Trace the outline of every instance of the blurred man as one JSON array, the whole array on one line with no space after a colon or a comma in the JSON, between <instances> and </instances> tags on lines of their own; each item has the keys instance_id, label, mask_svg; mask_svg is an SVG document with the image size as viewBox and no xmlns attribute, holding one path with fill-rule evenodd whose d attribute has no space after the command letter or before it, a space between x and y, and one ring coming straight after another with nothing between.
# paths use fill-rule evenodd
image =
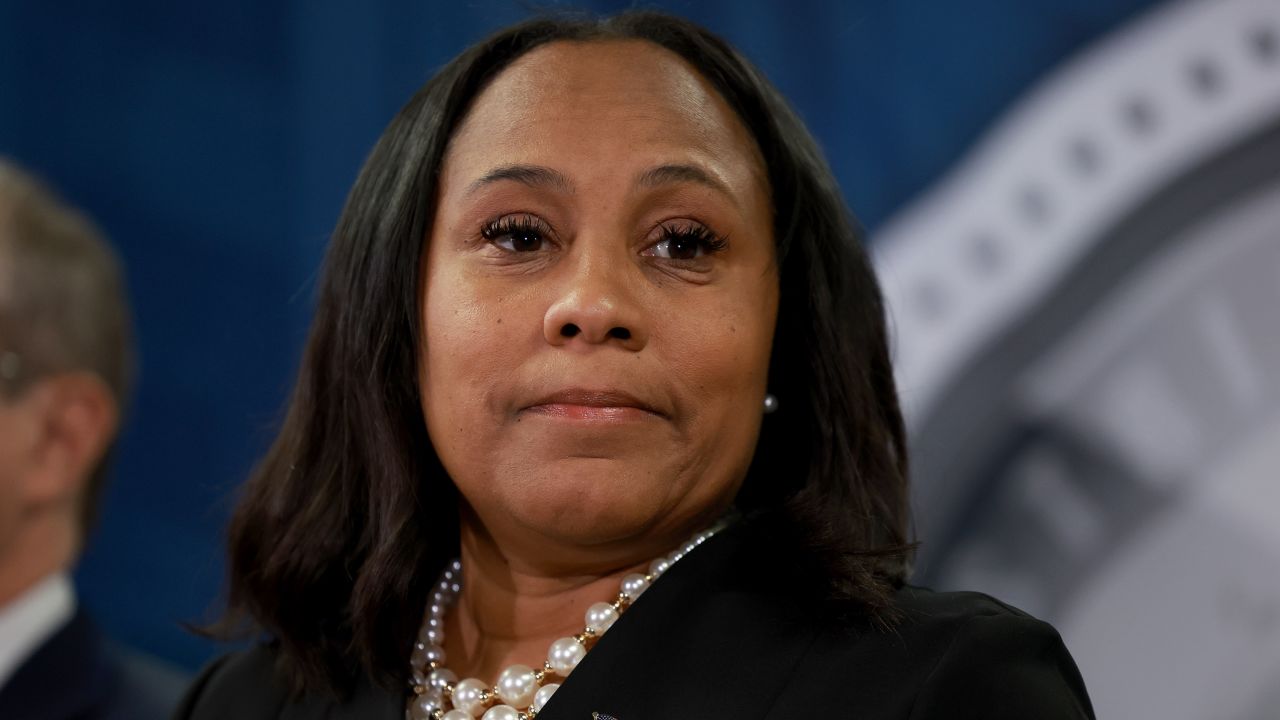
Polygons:
<instances>
[{"instance_id":1,"label":"blurred man","mask_svg":"<svg viewBox=\"0 0 1280 720\"><path fill-rule=\"evenodd\" d=\"M160 710L149 708L149 693L136 691L136 675L122 666L77 603L69 575L91 525L129 385L132 364L129 314L121 273L113 253L87 219L67 207L16 168L0 159L0 719L158 718Z\"/></svg>"}]
</instances>

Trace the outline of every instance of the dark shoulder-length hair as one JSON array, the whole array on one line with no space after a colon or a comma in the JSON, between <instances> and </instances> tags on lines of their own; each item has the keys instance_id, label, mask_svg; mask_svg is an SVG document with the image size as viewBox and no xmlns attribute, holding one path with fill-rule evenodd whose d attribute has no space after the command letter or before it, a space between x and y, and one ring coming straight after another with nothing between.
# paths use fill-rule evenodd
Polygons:
<instances>
[{"instance_id":1,"label":"dark shoulder-length hair","mask_svg":"<svg viewBox=\"0 0 1280 720\"><path fill-rule=\"evenodd\" d=\"M906 572L909 553L905 439L890 362L881 294L855 224L812 137L785 101L755 68L720 38L685 20L651 12L631 12L601 20L577 18L537 19L506 29L465 51L431 78L393 119L359 174L331 240L305 355L281 431L244 490L229 530L229 625L247 625L271 638L296 689L346 690L361 671L391 687L406 680L408 657L430 587L445 562L457 552L458 496L431 447L421 408L416 368L421 341L419 262L435 211L439 168L448 142L480 90L515 59L548 42L638 38L665 47L694 66L737 112L763 154L772 195L780 273L780 303L768 385L782 403L763 425L754 460L737 501L742 511L773 509L829 577L828 594L883 617Z\"/></svg>"}]
</instances>

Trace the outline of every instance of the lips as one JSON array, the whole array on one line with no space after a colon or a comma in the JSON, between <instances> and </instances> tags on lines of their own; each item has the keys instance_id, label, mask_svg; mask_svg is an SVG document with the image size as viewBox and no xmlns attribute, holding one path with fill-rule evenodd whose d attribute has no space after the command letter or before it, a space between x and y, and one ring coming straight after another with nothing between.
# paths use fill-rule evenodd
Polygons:
<instances>
[{"instance_id":1,"label":"lips","mask_svg":"<svg viewBox=\"0 0 1280 720\"><path fill-rule=\"evenodd\" d=\"M664 413L652 405L627 392L614 389L589 389L573 388L559 390L540 398L524 409L528 411L558 415L573 415L587 417L613 417L641 412L665 418Z\"/></svg>"}]
</instances>

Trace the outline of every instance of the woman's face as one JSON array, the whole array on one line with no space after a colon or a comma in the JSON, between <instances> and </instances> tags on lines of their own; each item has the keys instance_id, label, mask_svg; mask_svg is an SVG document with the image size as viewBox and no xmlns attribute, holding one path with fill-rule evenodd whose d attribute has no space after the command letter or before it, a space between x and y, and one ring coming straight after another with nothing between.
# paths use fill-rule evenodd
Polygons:
<instances>
[{"instance_id":1,"label":"woman's face","mask_svg":"<svg viewBox=\"0 0 1280 720\"><path fill-rule=\"evenodd\" d=\"M758 434L779 294L769 190L755 142L730 108L693 68L661 47L639 41L555 42L522 56L479 95L448 148L440 173L438 209L424 255L422 294L425 342L419 358L423 408L432 443L451 477L488 532L500 541L602 546L643 539L667 542L712 519L730 503L748 468Z\"/></svg>"}]
</instances>

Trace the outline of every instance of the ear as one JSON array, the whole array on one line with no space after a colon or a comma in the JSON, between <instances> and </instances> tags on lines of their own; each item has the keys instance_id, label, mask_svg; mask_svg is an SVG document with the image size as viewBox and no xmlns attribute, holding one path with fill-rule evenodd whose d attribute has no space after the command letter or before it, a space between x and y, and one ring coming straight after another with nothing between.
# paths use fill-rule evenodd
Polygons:
<instances>
[{"instance_id":1,"label":"ear","mask_svg":"<svg viewBox=\"0 0 1280 720\"><path fill-rule=\"evenodd\" d=\"M114 438L119 420L118 406L111 391L97 375L87 372L71 372L44 378L31 388L27 401L34 404L33 411L39 415L38 434L34 448L32 473L27 486L29 501L34 505L62 505L75 506L88 482L90 475Z\"/></svg>"}]
</instances>

